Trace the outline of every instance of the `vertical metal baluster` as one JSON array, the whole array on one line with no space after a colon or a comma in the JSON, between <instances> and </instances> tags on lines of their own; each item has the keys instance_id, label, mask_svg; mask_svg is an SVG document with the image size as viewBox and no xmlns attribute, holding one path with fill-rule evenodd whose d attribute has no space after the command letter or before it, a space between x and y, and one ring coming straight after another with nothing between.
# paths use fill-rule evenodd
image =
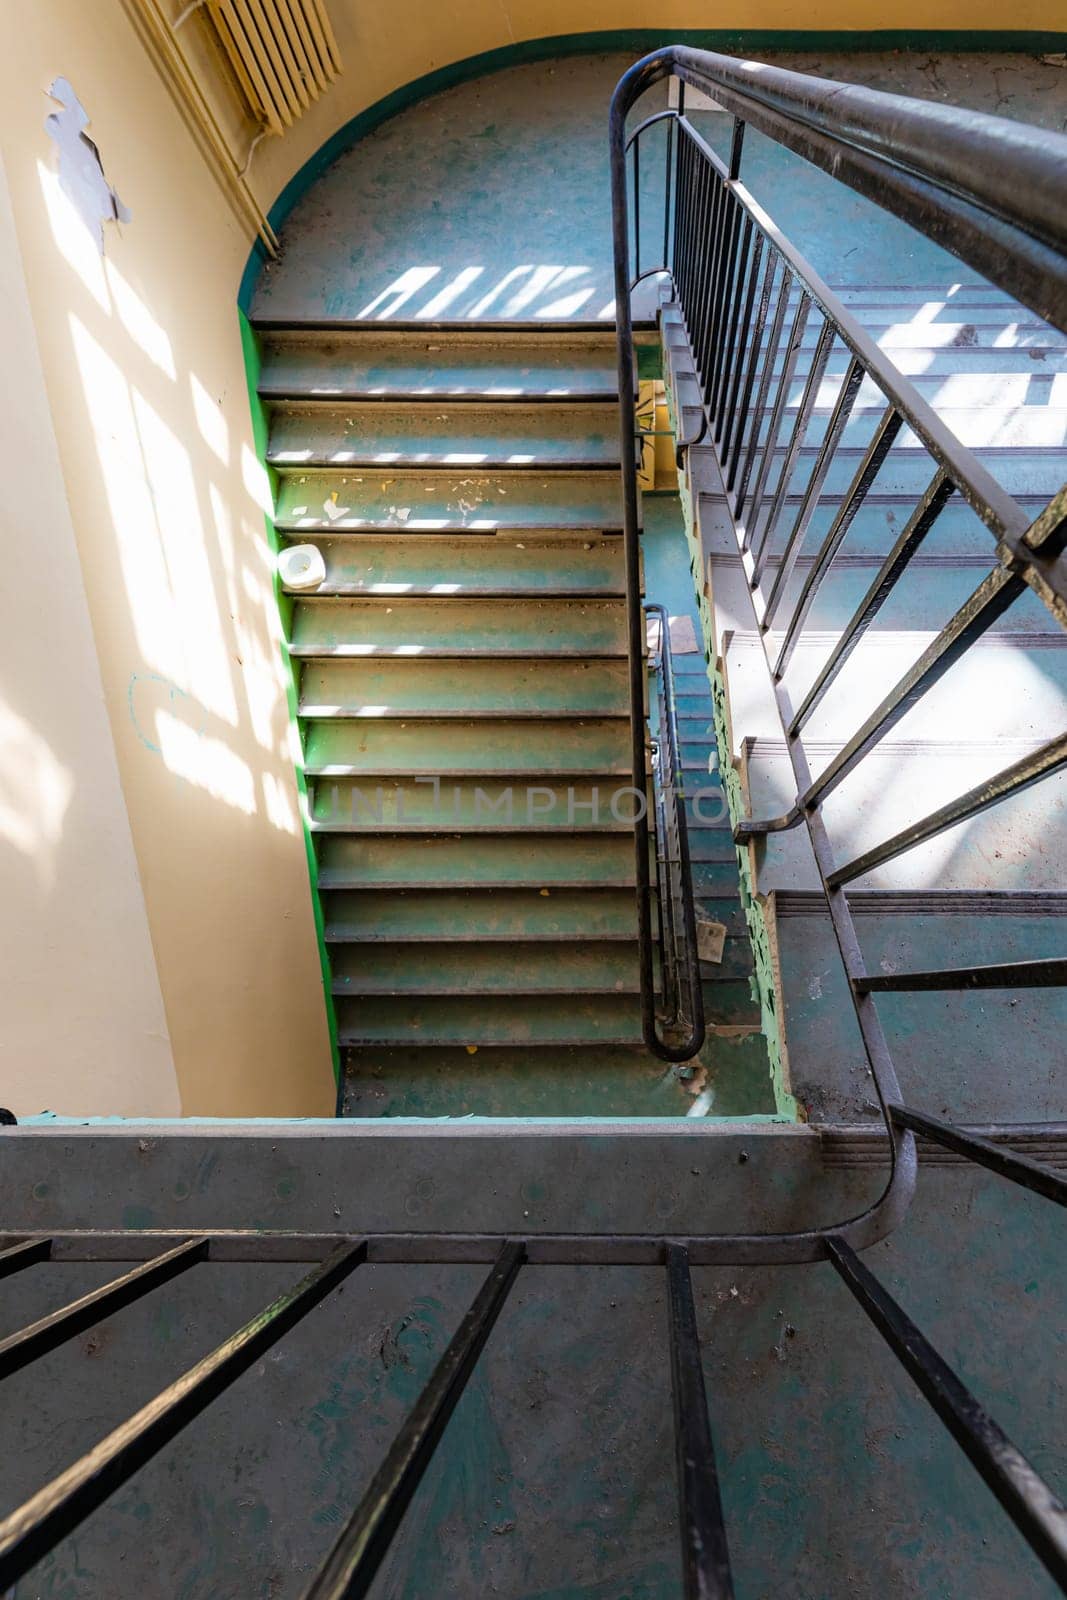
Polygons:
<instances>
[{"instance_id":1,"label":"vertical metal baluster","mask_svg":"<svg viewBox=\"0 0 1067 1600\"><path fill-rule=\"evenodd\" d=\"M783 355L775 401L769 421L767 434L762 442L762 453L753 492L750 510L745 520L744 550L754 546L760 514L782 421L812 301L801 287L799 300Z\"/></svg>"},{"instance_id":2,"label":"vertical metal baluster","mask_svg":"<svg viewBox=\"0 0 1067 1600\"><path fill-rule=\"evenodd\" d=\"M694 349L703 398L707 368L710 331L708 311L712 289L719 242L718 224L721 196L721 187L714 169L705 158L700 157L700 263L699 286L695 310Z\"/></svg>"},{"instance_id":3,"label":"vertical metal baluster","mask_svg":"<svg viewBox=\"0 0 1067 1600\"><path fill-rule=\"evenodd\" d=\"M773 538L806 433L818 388L824 374L835 336L833 326L825 320L819 333L811 365L785 455L770 512L763 527L758 548L754 552L753 584L760 580L767 560L772 552Z\"/></svg>"},{"instance_id":4,"label":"vertical metal baluster","mask_svg":"<svg viewBox=\"0 0 1067 1600\"><path fill-rule=\"evenodd\" d=\"M711 340L709 370L707 377L706 399L710 409L712 407L726 342L729 298L732 286L741 229L741 208L729 189L723 184L722 248L718 265L709 322Z\"/></svg>"},{"instance_id":5,"label":"vertical metal baluster","mask_svg":"<svg viewBox=\"0 0 1067 1600\"><path fill-rule=\"evenodd\" d=\"M734 1592L709 1417L687 1249L680 1244L666 1244L671 1367L683 1569L686 1600L732 1600Z\"/></svg>"},{"instance_id":6,"label":"vertical metal baluster","mask_svg":"<svg viewBox=\"0 0 1067 1600\"><path fill-rule=\"evenodd\" d=\"M665 173L663 252L662 261L665 269L670 270L671 209L674 184L673 162L674 144L674 120L667 121Z\"/></svg>"},{"instance_id":7,"label":"vertical metal baluster","mask_svg":"<svg viewBox=\"0 0 1067 1600\"><path fill-rule=\"evenodd\" d=\"M679 294L684 316L688 319L691 302L693 247L695 220L693 185L693 159L692 142L687 134L683 141L681 127L679 133L679 157L681 173L678 205L683 219L683 235L678 277Z\"/></svg>"},{"instance_id":8,"label":"vertical metal baluster","mask_svg":"<svg viewBox=\"0 0 1067 1600\"><path fill-rule=\"evenodd\" d=\"M731 305L728 330L720 354L712 405L719 416L716 439L720 437L725 421L724 409L730 380L740 369L743 347L737 343L743 296L748 277L748 264L753 232L752 221L745 216L741 230L741 238L733 284L729 298Z\"/></svg>"},{"instance_id":9,"label":"vertical metal baluster","mask_svg":"<svg viewBox=\"0 0 1067 1600\"><path fill-rule=\"evenodd\" d=\"M775 367L777 363L782 332L791 293L792 277L783 261L782 266L783 274L765 350L757 395L753 406L747 447L744 454L744 462L735 499L735 516L740 520L745 505L748 487L762 433L763 420ZM744 548L748 548L749 532L746 525L744 536ZM772 259L777 260L776 252Z\"/></svg>"},{"instance_id":10,"label":"vertical metal baluster","mask_svg":"<svg viewBox=\"0 0 1067 1600\"><path fill-rule=\"evenodd\" d=\"M802 500L781 557L781 561L769 594L762 622L764 630L770 627L793 573L832 461L851 416L859 389L864 377L864 370L859 360L852 357L832 411L814 468L805 486ZM817 385L811 401L813 408L817 395Z\"/></svg>"},{"instance_id":11,"label":"vertical metal baluster","mask_svg":"<svg viewBox=\"0 0 1067 1600\"><path fill-rule=\"evenodd\" d=\"M747 368L740 398L740 406L735 409L733 419L737 424L736 436L731 423L723 449L723 458L727 469L726 484L728 492L733 490L742 452L746 421L749 417L752 395L777 263L774 250L769 247L755 323L752 331ZM760 233L757 249L762 250L764 239ZM730 401L733 407L737 396ZM754 263L753 284L756 277ZM758 427L758 415L754 422Z\"/></svg>"},{"instance_id":12,"label":"vertical metal baluster","mask_svg":"<svg viewBox=\"0 0 1067 1600\"><path fill-rule=\"evenodd\" d=\"M736 180L739 176L743 142L746 124L741 118L735 116L733 124L728 172L730 180Z\"/></svg>"},{"instance_id":13,"label":"vertical metal baluster","mask_svg":"<svg viewBox=\"0 0 1067 1600\"><path fill-rule=\"evenodd\" d=\"M710 414L718 419L723 393L721 386L726 380L735 336L741 286L752 229L752 222L745 214L742 234L742 210L729 185L739 174L745 124L740 118L734 117L728 168L728 182L723 186L726 205L732 219L729 235L729 247L724 269L719 276L719 290L713 326L714 344L714 366L711 391L708 401ZM717 438L721 421L716 430ZM741 244L739 261L739 240Z\"/></svg>"},{"instance_id":14,"label":"vertical metal baluster","mask_svg":"<svg viewBox=\"0 0 1067 1600\"><path fill-rule=\"evenodd\" d=\"M634 139L632 151L634 200L634 280L638 279L640 275L640 190L639 155L640 133Z\"/></svg>"},{"instance_id":15,"label":"vertical metal baluster","mask_svg":"<svg viewBox=\"0 0 1067 1600\"><path fill-rule=\"evenodd\" d=\"M691 344L695 350L697 335L697 308L701 292L703 264L702 237L707 224L703 206L704 164L695 145L691 142L691 166L689 183L692 207L689 301L687 308L687 322Z\"/></svg>"}]
</instances>

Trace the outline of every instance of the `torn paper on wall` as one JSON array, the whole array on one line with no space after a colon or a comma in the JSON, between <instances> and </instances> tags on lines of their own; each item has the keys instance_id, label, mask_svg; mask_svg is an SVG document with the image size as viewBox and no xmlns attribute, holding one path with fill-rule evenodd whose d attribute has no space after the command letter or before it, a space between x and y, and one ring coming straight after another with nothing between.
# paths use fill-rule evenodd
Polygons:
<instances>
[{"instance_id":1,"label":"torn paper on wall","mask_svg":"<svg viewBox=\"0 0 1067 1600\"><path fill-rule=\"evenodd\" d=\"M104 250L103 223L110 221L130 221L131 215L107 180L98 148L85 131L89 124L89 118L67 78L59 77L51 85L49 93L64 109L49 114L45 120L46 130L56 146L58 154L58 174L61 188L94 238L100 253Z\"/></svg>"}]
</instances>

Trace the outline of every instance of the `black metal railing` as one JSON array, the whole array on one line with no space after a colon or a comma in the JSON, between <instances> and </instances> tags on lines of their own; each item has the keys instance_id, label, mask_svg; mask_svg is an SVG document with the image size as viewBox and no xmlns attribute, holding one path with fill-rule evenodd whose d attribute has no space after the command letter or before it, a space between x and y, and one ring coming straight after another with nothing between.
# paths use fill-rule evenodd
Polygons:
<instances>
[{"instance_id":1,"label":"black metal railing","mask_svg":"<svg viewBox=\"0 0 1067 1600\"><path fill-rule=\"evenodd\" d=\"M538 1234L522 1239L493 1234L320 1234L222 1230L191 1236L175 1232L71 1232L0 1238L0 1277L7 1278L34 1265L94 1262L137 1263L118 1278L0 1340L0 1376L16 1372L193 1267L220 1273L231 1263L304 1263L310 1270L218 1346L145 1403L0 1522L0 1588L7 1592L364 1264L485 1264L490 1270L372 1479L305 1593L306 1600L347 1600L367 1593L501 1312L524 1267L612 1265L665 1271L668 1316L665 1345L670 1360L675 1424L681 1565L688 1600L727 1600L733 1590L691 1280L692 1266L774 1260L748 1238ZM819 1235L819 1259L828 1259L1053 1576L1067 1592L1067 1509L841 1234L831 1230ZM898 1107L900 1120L1038 1194L1067 1206L1067 1180L1045 1167Z\"/></svg>"},{"instance_id":2,"label":"black metal railing","mask_svg":"<svg viewBox=\"0 0 1067 1600\"><path fill-rule=\"evenodd\" d=\"M645 604L645 614L655 622L654 640L650 643L649 674L656 688L656 729L651 743L652 797L655 818L656 892L660 975L658 1021L666 1036L656 1038L661 1058L679 1062L694 1058L705 1039L705 1025L685 802L685 783L681 761L668 612L661 604Z\"/></svg>"},{"instance_id":3,"label":"black metal railing","mask_svg":"<svg viewBox=\"0 0 1067 1600\"><path fill-rule=\"evenodd\" d=\"M855 879L1067 766L1067 734L1058 734L1024 758L846 863L837 862L820 809L822 802L1025 591L1033 590L1059 624L1067 626L1067 489L1033 518L960 442L777 228L740 179L745 127L751 125L919 229L1059 327L1067 326L1067 139L1005 120L861 89L681 47L670 47L643 59L619 82L610 119L618 366L622 393L634 360L630 295L641 279L666 274L687 335L696 399L677 402L679 462L700 442L711 447L723 499L733 518L792 768L796 799L785 816L738 821L738 843L805 824L892 1152L891 1176L882 1196L849 1229L879 1236L901 1220L915 1187L915 1132L1063 1204L1067 1187L1047 1169L904 1105L875 999L880 990L1063 985L1067 961L1020 962L879 977L867 973L844 886ZM820 774L812 776L801 735L808 721L954 496L988 529L992 570ZM857 1245L831 1227L820 1246L1061 1585L1067 1590L1067 1514L856 1256ZM799 706L795 708L784 680L817 594L894 444L907 438L929 463L904 527ZM651 268L641 262L642 138L664 122L663 255ZM721 160L685 114L685 85L709 94L733 119L728 158ZM637 483L624 446L622 476L628 582L639 595ZM626 116L645 89L671 74L679 80L678 109L658 110L627 134ZM820 510L829 507L829 524L799 593L783 616L801 550ZM876 391L875 420L860 451L842 449L861 391ZM820 440L809 446L816 404L827 389L834 397ZM712 1576L688 1593L729 1594L728 1583ZM790 493L804 447L809 453L796 495ZM627 168L633 172L633 265ZM620 435L629 447L633 420L623 415Z\"/></svg>"}]
</instances>

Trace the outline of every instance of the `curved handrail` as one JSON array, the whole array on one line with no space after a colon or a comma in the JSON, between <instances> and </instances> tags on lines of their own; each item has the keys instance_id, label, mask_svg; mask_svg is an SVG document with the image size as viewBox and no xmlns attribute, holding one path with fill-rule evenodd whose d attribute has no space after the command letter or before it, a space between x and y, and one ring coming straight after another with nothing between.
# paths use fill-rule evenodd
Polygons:
<instances>
[{"instance_id":1,"label":"curved handrail","mask_svg":"<svg viewBox=\"0 0 1067 1600\"><path fill-rule=\"evenodd\" d=\"M644 91L669 73L712 96L727 110L919 229L1062 330L1067 324L1067 136L989 114L888 93L683 46L668 46L641 59L621 78L613 104L629 108Z\"/></svg>"}]
</instances>

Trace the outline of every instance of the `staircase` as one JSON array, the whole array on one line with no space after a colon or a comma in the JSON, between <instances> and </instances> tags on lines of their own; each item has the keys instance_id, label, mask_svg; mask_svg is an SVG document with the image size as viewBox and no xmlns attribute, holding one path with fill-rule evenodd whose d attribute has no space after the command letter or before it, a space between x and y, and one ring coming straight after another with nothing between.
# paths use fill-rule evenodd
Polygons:
<instances>
[{"instance_id":1,"label":"staircase","mask_svg":"<svg viewBox=\"0 0 1067 1600\"><path fill-rule=\"evenodd\" d=\"M1052 958L1062 955L1067 901L1067 776L1059 773L856 879L848 896L868 972L883 974ZM704 578L703 618L720 685L724 762L737 773L745 815L770 819L787 811L796 789L765 647L774 661L817 553L885 405L869 380L861 389L771 628L762 621L847 368L840 348L828 362L758 583L742 555L713 448L702 444L690 451L687 481L694 563ZM846 862L1035 750L1067 721L1067 635L1036 596L1027 591L823 803L822 813L837 862ZM1067 362L1064 336L992 286L971 283L948 295L934 284L910 289L844 286L834 292L1001 485L1036 519L1061 485L1067 417L1059 388ZM1062 1047L1067 1011L1062 991L998 989L977 997L964 991L880 996L880 1009L905 1098L960 1121L1006 1127L1057 1121L1063 1114ZM881 1116L807 833L800 828L755 839L746 850L746 878L766 922L791 1086L811 1122L835 1125L877 1124ZM998 561L989 532L958 496L952 499L803 731L812 773L819 774ZM782 681L794 710L799 707L899 536L932 474L929 458L907 445L892 450L817 595ZM698 415L692 357L678 309L668 305L662 317L670 387L681 428L691 433ZM781 434L787 440L816 348L818 330L808 329L800 346ZM768 501L781 473L782 447L769 475Z\"/></svg>"},{"instance_id":2,"label":"staircase","mask_svg":"<svg viewBox=\"0 0 1067 1600\"><path fill-rule=\"evenodd\" d=\"M348 1115L684 1114L695 1106L728 1114L775 1110L732 844L721 806L710 824L691 812L695 883L706 914L728 929L723 962L705 966L712 1040L701 1061L676 1073L650 1056L642 1041L637 960L625 588L620 520L616 363L612 328L261 324L260 396L271 412L267 461L278 477L276 527L282 540L317 546L327 575L315 592L295 594L290 649L300 674L299 709ZM711 696L701 654L678 657L683 762L697 786L715 790ZM655 505L655 566L675 612L695 614L676 498Z\"/></svg>"}]
</instances>

